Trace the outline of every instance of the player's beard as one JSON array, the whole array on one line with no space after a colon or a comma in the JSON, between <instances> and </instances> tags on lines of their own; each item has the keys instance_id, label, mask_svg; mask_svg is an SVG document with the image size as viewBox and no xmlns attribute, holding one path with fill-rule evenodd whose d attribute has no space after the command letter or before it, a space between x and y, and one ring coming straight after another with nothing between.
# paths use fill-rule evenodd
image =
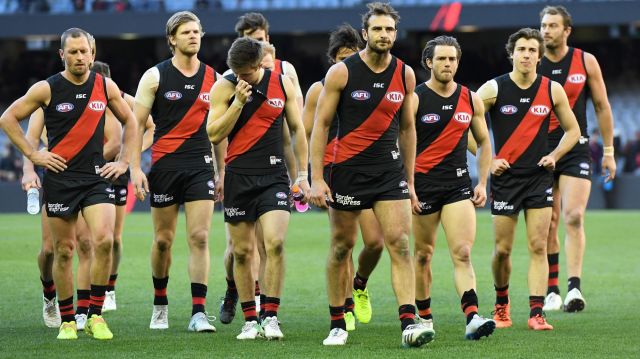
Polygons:
<instances>
[{"instance_id":1,"label":"player's beard","mask_svg":"<svg viewBox=\"0 0 640 359\"><path fill-rule=\"evenodd\" d=\"M385 54L390 52L390 50L392 47L393 43L390 43L390 45L387 49L379 48L375 42L368 42L367 44L369 48L370 49L374 52L381 55Z\"/></svg>"}]
</instances>

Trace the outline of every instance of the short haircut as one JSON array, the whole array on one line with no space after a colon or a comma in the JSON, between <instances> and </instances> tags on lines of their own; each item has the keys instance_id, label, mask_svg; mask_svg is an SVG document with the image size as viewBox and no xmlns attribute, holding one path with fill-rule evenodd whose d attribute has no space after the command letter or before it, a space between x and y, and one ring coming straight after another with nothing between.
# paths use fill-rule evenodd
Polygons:
<instances>
[{"instance_id":1,"label":"short haircut","mask_svg":"<svg viewBox=\"0 0 640 359\"><path fill-rule=\"evenodd\" d=\"M111 78L110 66L106 63L99 61L95 61L92 66L91 70L104 76L105 77Z\"/></svg>"},{"instance_id":2,"label":"short haircut","mask_svg":"<svg viewBox=\"0 0 640 359\"><path fill-rule=\"evenodd\" d=\"M262 44L263 48L263 57L267 54L271 54L275 61L276 56L275 54L276 50L274 45L268 43L264 43Z\"/></svg>"},{"instance_id":3,"label":"short haircut","mask_svg":"<svg viewBox=\"0 0 640 359\"><path fill-rule=\"evenodd\" d=\"M368 12L362 15L362 28L366 31L369 25L369 20L373 15L380 16L390 16L394 20L396 28L399 22L400 18L399 13L388 3L375 2L367 4Z\"/></svg>"},{"instance_id":4,"label":"short haircut","mask_svg":"<svg viewBox=\"0 0 640 359\"><path fill-rule=\"evenodd\" d=\"M62 33L61 38L61 49L65 50L64 49L66 42L69 37L74 38L84 37L86 38L88 42L90 47L92 47L92 42L91 39L94 37L91 35L86 31L82 29L78 28L70 28ZM92 52L93 52L93 48L92 48Z\"/></svg>"},{"instance_id":5,"label":"short haircut","mask_svg":"<svg viewBox=\"0 0 640 359\"><path fill-rule=\"evenodd\" d=\"M364 43L361 38L359 33L350 25L345 23L339 27L330 34L329 43L327 54L330 63L334 63L337 55L341 48L347 48L356 51L358 51L364 48Z\"/></svg>"},{"instance_id":6,"label":"short haircut","mask_svg":"<svg viewBox=\"0 0 640 359\"><path fill-rule=\"evenodd\" d=\"M553 6L549 5L544 8L540 13L540 17L541 21L545 15L560 15L563 20L563 24L565 28L572 27L572 17L568 11L564 6L559 5Z\"/></svg>"},{"instance_id":7,"label":"short haircut","mask_svg":"<svg viewBox=\"0 0 640 359\"><path fill-rule=\"evenodd\" d=\"M426 65L426 60L429 59L433 61L433 58L435 51L436 46L451 46L455 47L457 54L457 59L459 63L462 53L460 45L455 37L448 36L442 35L444 36L439 36L427 42L422 52L421 64L426 70L430 70Z\"/></svg>"},{"instance_id":8,"label":"short haircut","mask_svg":"<svg viewBox=\"0 0 640 359\"><path fill-rule=\"evenodd\" d=\"M227 66L235 72L240 69L248 66L255 67L259 67L263 57L264 57L264 49L261 42L247 37L240 37L235 40L228 51L227 60Z\"/></svg>"},{"instance_id":9,"label":"short haircut","mask_svg":"<svg viewBox=\"0 0 640 359\"><path fill-rule=\"evenodd\" d=\"M201 23L199 19L196 15L191 12L187 11L181 11L172 15L169 19L166 24L166 33L167 43L173 55L175 50L174 46L171 44L170 39L171 36L175 36L179 27L184 24L190 22L196 22L199 27L201 32L201 36L203 36L202 27Z\"/></svg>"},{"instance_id":10,"label":"short haircut","mask_svg":"<svg viewBox=\"0 0 640 359\"><path fill-rule=\"evenodd\" d=\"M505 47L508 54L511 57L513 54L517 40L523 38L528 40L533 39L537 40L539 44L538 48L539 50L539 57L542 58L545 51L544 40L539 30L530 28L523 28L509 36L508 41Z\"/></svg>"},{"instance_id":11,"label":"short haircut","mask_svg":"<svg viewBox=\"0 0 640 359\"><path fill-rule=\"evenodd\" d=\"M238 18L238 21L235 26L235 30L239 37L244 37L246 30L250 34L260 29L264 30L266 34L268 34L269 28L269 24L266 18L260 13L255 12L251 12L243 15Z\"/></svg>"}]
</instances>

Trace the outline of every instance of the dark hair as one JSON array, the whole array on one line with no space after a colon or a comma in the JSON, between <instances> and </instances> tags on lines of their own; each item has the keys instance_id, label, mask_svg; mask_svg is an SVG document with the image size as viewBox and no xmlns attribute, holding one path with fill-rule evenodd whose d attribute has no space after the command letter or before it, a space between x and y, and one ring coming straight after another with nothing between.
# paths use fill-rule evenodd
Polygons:
<instances>
[{"instance_id":1,"label":"dark hair","mask_svg":"<svg viewBox=\"0 0 640 359\"><path fill-rule=\"evenodd\" d=\"M448 36L439 36L427 42L422 52L421 64L426 70L430 70L426 65L426 60L428 59L433 60L434 53L435 51L435 47L439 45L442 46L451 46L455 47L457 54L457 60L460 61L461 55L462 53L460 45L455 37Z\"/></svg>"},{"instance_id":2,"label":"dark hair","mask_svg":"<svg viewBox=\"0 0 640 359\"><path fill-rule=\"evenodd\" d=\"M560 5L554 6L549 5L544 8L540 13L540 19L542 20L543 16L548 14L551 15L560 15L562 18L564 27L572 27L572 18L570 14L566 8Z\"/></svg>"},{"instance_id":3,"label":"dark hair","mask_svg":"<svg viewBox=\"0 0 640 359\"><path fill-rule=\"evenodd\" d=\"M262 60L264 54L264 50L261 42L247 37L240 37L235 40L228 51L227 60L227 66L235 72L237 70L246 66L258 67Z\"/></svg>"},{"instance_id":4,"label":"dark hair","mask_svg":"<svg viewBox=\"0 0 640 359\"><path fill-rule=\"evenodd\" d=\"M183 24L190 22L196 22L198 25L201 32L200 36L203 36L202 27L201 23L199 19L196 15L191 12L187 11L181 11L174 14L167 20L165 32L166 32L167 43L173 55L175 49L174 48L170 41L170 36L175 36L178 28Z\"/></svg>"},{"instance_id":5,"label":"dark hair","mask_svg":"<svg viewBox=\"0 0 640 359\"><path fill-rule=\"evenodd\" d=\"M82 29L78 28L70 28L62 33L61 38L61 49L65 50L64 49L66 42L66 41L69 37L74 38L85 37L87 40L90 48L93 50L91 43L92 36L86 31Z\"/></svg>"},{"instance_id":6,"label":"dark hair","mask_svg":"<svg viewBox=\"0 0 640 359\"><path fill-rule=\"evenodd\" d=\"M362 27L365 31L368 29L370 16L371 17L375 15L378 16L390 16L394 20L396 27L399 22L400 18L399 13L388 3L376 2L371 3L367 4L368 12L362 15Z\"/></svg>"},{"instance_id":7,"label":"dark hair","mask_svg":"<svg viewBox=\"0 0 640 359\"><path fill-rule=\"evenodd\" d=\"M95 61L91 67L91 70L102 75L106 77L111 78L110 66L106 63L99 61Z\"/></svg>"},{"instance_id":8,"label":"dark hair","mask_svg":"<svg viewBox=\"0 0 640 359\"><path fill-rule=\"evenodd\" d=\"M364 44L358 32L350 25L345 23L339 27L330 34L329 43L327 54L330 63L334 63L337 55L341 48L346 48L358 51L364 47Z\"/></svg>"},{"instance_id":9,"label":"dark hair","mask_svg":"<svg viewBox=\"0 0 640 359\"><path fill-rule=\"evenodd\" d=\"M528 39L535 39L539 44L538 48L539 50L539 58L543 57L545 51L544 40L539 30L530 28L523 28L509 36L508 41L505 47L507 52L510 58L512 56L515 48L515 43L521 38Z\"/></svg>"},{"instance_id":10,"label":"dark hair","mask_svg":"<svg viewBox=\"0 0 640 359\"><path fill-rule=\"evenodd\" d=\"M235 30L240 38L245 35L245 31L249 30L249 35L259 29L264 30L266 34L268 34L269 28L269 24L266 18L260 13L255 12L251 12L243 15L238 18L238 21L235 26Z\"/></svg>"}]
</instances>

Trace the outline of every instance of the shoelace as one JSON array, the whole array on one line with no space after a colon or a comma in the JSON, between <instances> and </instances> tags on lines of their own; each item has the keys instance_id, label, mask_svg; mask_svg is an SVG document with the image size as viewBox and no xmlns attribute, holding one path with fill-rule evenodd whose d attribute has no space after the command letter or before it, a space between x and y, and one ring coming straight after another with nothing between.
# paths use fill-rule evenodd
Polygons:
<instances>
[{"instance_id":1,"label":"shoelace","mask_svg":"<svg viewBox=\"0 0 640 359\"><path fill-rule=\"evenodd\" d=\"M497 315L500 321L506 321L509 319L507 314L506 307L507 306L501 307L503 306L499 307L495 307L497 308L492 312L492 314Z\"/></svg>"},{"instance_id":2,"label":"shoelace","mask_svg":"<svg viewBox=\"0 0 640 359\"><path fill-rule=\"evenodd\" d=\"M331 330L330 335L330 336L335 337L341 336L340 335L340 328L335 328Z\"/></svg>"},{"instance_id":3,"label":"shoelace","mask_svg":"<svg viewBox=\"0 0 640 359\"><path fill-rule=\"evenodd\" d=\"M546 324L545 316L546 317L544 311L542 315L539 314L534 317L534 318L538 324Z\"/></svg>"},{"instance_id":4,"label":"shoelace","mask_svg":"<svg viewBox=\"0 0 640 359\"><path fill-rule=\"evenodd\" d=\"M208 315L208 312L205 312L205 319L211 324L212 324L217 320L216 316L212 315Z\"/></svg>"},{"instance_id":5,"label":"shoelace","mask_svg":"<svg viewBox=\"0 0 640 359\"><path fill-rule=\"evenodd\" d=\"M268 326L272 329L277 330L281 329L279 327L279 321L273 319L268 322L267 326Z\"/></svg>"},{"instance_id":6,"label":"shoelace","mask_svg":"<svg viewBox=\"0 0 640 359\"><path fill-rule=\"evenodd\" d=\"M257 323L251 322L245 322L244 326L243 324L242 332L247 332L252 329L253 329L256 324Z\"/></svg>"},{"instance_id":7,"label":"shoelace","mask_svg":"<svg viewBox=\"0 0 640 359\"><path fill-rule=\"evenodd\" d=\"M153 320L156 321L163 319L166 315L166 312L164 310L160 310L156 312L154 312L154 315Z\"/></svg>"},{"instance_id":8,"label":"shoelace","mask_svg":"<svg viewBox=\"0 0 640 359\"><path fill-rule=\"evenodd\" d=\"M48 313L46 314L52 315L56 314L56 307L54 302L52 301L47 303L46 302L45 311Z\"/></svg>"}]
</instances>

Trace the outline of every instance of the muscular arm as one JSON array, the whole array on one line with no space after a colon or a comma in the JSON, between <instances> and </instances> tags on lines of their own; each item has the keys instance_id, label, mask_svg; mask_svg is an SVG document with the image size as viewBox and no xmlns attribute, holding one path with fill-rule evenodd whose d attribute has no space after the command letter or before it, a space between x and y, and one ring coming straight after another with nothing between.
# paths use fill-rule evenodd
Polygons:
<instances>
[{"instance_id":1,"label":"muscular arm","mask_svg":"<svg viewBox=\"0 0 640 359\"><path fill-rule=\"evenodd\" d=\"M151 68L145 72L140 80L136 93L135 100L133 107L133 112L139 129L145 128L151 112L155 98L155 95L159 85L159 74L157 68ZM140 169L141 154L143 150L144 135L145 135L143 131L139 131L136 137L131 163L132 168Z\"/></svg>"},{"instance_id":2,"label":"muscular arm","mask_svg":"<svg viewBox=\"0 0 640 359\"><path fill-rule=\"evenodd\" d=\"M108 102L109 109L110 109L123 126L124 130L122 147L119 158L119 162L128 166L132 157L134 150L136 153L139 149L136 145L137 139L141 136L138 136L138 124L134 115L126 101L122 97L120 94L120 90L116 84L111 79L107 78L107 91L109 95Z\"/></svg>"},{"instance_id":3,"label":"muscular arm","mask_svg":"<svg viewBox=\"0 0 640 359\"><path fill-rule=\"evenodd\" d=\"M122 128L120 124L113 114L107 113L105 117L104 138L105 136L106 141L103 146L103 156L107 161L113 160L117 156L120 151L122 142ZM108 112L111 110L106 110Z\"/></svg>"},{"instance_id":4,"label":"muscular arm","mask_svg":"<svg viewBox=\"0 0 640 359\"><path fill-rule=\"evenodd\" d=\"M489 80L478 89L477 94L483 102L484 111L488 113L495 103L498 93L497 84L495 80Z\"/></svg>"},{"instance_id":5,"label":"muscular arm","mask_svg":"<svg viewBox=\"0 0 640 359\"><path fill-rule=\"evenodd\" d=\"M474 198L471 199L477 207L483 207L486 200L486 192L487 180L492 160L492 150L488 130L485 119L483 102L478 94L471 92L474 109L474 113L472 119L470 128L473 135L474 143L477 142L477 163L478 183L474 191Z\"/></svg>"},{"instance_id":6,"label":"muscular arm","mask_svg":"<svg viewBox=\"0 0 640 359\"><path fill-rule=\"evenodd\" d=\"M302 119L307 139L310 143L312 130L314 125L315 114L320 93L322 90L322 83L318 81L311 86L308 91L306 95L306 99L305 104L303 111Z\"/></svg>"},{"instance_id":7,"label":"muscular arm","mask_svg":"<svg viewBox=\"0 0 640 359\"><path fill-rule=\"evenodd\" d=\"M38 148L40 143L40 138L44 129L44 113L42 109L37 109L30 117L26 135L26 138L33 148ZM35 171L33 163L24 155L23 162L23 171L22 186L25 191L31 188L41 188L40 180Z\"/></svg>"},{"instance_id":8,"label":"muscular arm","mask_svg":"<svg viewBox=\"0 0 640 359\"><path fill-rule=\"evenodd\" d=\"M556 148L549 154L556 162L575 146L580 136L580 129L574 114L571 108L566 94L561 85L556 82L552 82L552 96L554 104L554 111L564 132L564 134Z\"/></svg>"},{"instance_id":9,"label":"muscular arm","mask_svg":"<svg viewBox=\"0 0 640 359\"><path fill-rule=\"evenodd\" d=\"M399 149L402 156L409 185L413 187L414 179L416 148L415 109L416 109L414 93L416 82L414 73L411 67L406 65L405 75L406 91L405 97L401 109L401 113L399 131Z\"/></svg>"},{"instance_id":10,"label":"muscular arm","mask_svg":"<svg viewBox=\"0 0 640 359\"><path fill-rule=\"evenodd\" d=\"M153 143L153 139L155 128L155 124L151 115L149 115L144 125L139 124L138 130L143 133L142 145L141 152L143 152L150 148ZM134 110L135 104L135 98L131 95L124 93L124 99L132 110ZM138 121L137 115L135 120ZM138 135L141 136L140 132Z\"/></svg>"},{"instance_id":11,"label":"muscular arm","mask_svg":"<svg viewBox=\"0 0 640 359\"><path fill-rule=\"evenodd\" d=\"M298 171L298 175L295 182L300 184L306 197L309 192L309 185L307 181L308 171L308 146L304 129L300 115L298 104L295 100L295 88L289 79L283 76L283 82L287 98L285 105L285 118L292 136L293 144L293 150L296 160Z\"/></svg>"},{"instance_id":12,"label":"muscular arm","mask_svg":"<svg viewBox=\"0 0 640 359\"><path fill-rule=\"evenodd\" d=\"M298 107L299 113L303 113L304 100L303 95L299 81L297 73L294 66L290 63L286 61L283 61L283 70L284 74L290 79L294 87L295 91L295 100Z\"/></svg>"},{"instance_id":13,"label":"muscular arm","mask_svg":"<svg viewBox=\"0 0 640 359\"><path fill-rule=\"evenodd\" d=\"M231 105L228 104L229 99L234 95L234 85L228 80L223 78L214 84L210 92L210 108L207 121L207 131L210 141L215 144L219 143L229 135L236 123L242 111L244 104L237 96ZM237 87L242 83L247 84L243 81L239 81ZM249 88L247 98L251 93L249 84Z\"/></svg>"}]
</instances>

